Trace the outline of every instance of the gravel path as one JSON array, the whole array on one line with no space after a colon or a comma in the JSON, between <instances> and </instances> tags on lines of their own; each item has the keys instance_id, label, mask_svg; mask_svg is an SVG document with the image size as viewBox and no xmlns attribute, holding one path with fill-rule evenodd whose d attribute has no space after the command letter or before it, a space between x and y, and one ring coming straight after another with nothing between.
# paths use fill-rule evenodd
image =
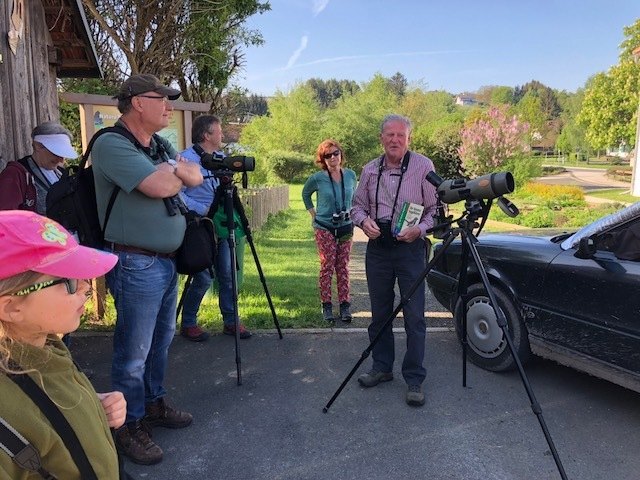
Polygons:
<instances>
[{"instance_id":1,"label":"gravel path","mask_svg":"<svg viewBox=\"0 0 640 480\"><path fill-rule=\"evenodd\" d=\"M365 254L368 238L357 226L354 230L354 238L350 260L350 271L351 297L353 320L349 325L339 321L335 324L335 328L366 328L371 320L371 311L365 273ZM425 313L428 327L452 327L451 314L442 307L432 296L425 284L426 298ZM402 311L394 322L394 327L402 327ZM396 306L400 300L399 291L396 286Z\"/></svg>"}]
</instances>

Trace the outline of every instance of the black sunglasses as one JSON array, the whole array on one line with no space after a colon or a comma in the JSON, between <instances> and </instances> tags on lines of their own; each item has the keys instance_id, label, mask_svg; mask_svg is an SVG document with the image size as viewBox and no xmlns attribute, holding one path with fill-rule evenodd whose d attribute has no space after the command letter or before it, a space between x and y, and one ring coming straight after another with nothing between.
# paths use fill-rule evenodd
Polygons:
<instances>
[{"instance_id":1,"label":"black sunglasses","mask_svg":"<svg viewBox=\"0 0 640 480\"><path fill-rule=\"evenodd\" d=\"M55 280L49 280L37 283L24 288L13 294L13 295L18 296L24 296L52 286L64 283L66 287L68 294L75 294L78 289L79 279L60 278Z\"/></svg>"},{"instance_id":2,"label":"black sunglasses","mask_svg":"<svg viewBox=\"0 0 640 480\"><path fill-rule=\"evenodd\" d=\"M325 154L321 157L325 160L331 159L332 157L336 157L340 155L341 154L340 150L336 150L335 152Z\"/></svg>"}]
</instances>

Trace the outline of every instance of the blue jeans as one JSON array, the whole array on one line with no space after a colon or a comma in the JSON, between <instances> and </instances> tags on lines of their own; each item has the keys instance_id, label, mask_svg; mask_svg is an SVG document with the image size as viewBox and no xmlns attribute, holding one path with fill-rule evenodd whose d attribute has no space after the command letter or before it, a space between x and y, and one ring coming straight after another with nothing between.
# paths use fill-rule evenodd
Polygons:
<instances>
[{"instance_id":1,"label":"blue jeans","mask_svg":"<svg viewBox=\"0 0 640 480\"><path fill-rule=\"evenodd\" d=\"M145 404L152 403L166 394L163 384L168 356L168 350L175 332L175 311L177 299L177 275L175 262L171 259L121 252L113 252L119 256L118 264L106 275L107 285L114 298L117 316L113 342L112 375L112 385L114 390L122 391L127 402L127 423L141 419L145 413Z\"/></svg>"},{"instance_id":2,"label":"blue jeans","mask_svg":"<svg viewBox=\"0 0 640 480\"><path fill-rule=\"evenodd\" d=\"M222 239L218 242L216 263L214 266L219 288L219 306L223 319L225 325L235 325L233 293L232 275L230 260L230 251L227 239ZM192 282L184 295L181 328L196 326L197 322L197 315L203 298L211 284L212 279L207 269L193 276Z\"/></svg>"}]
</instances>

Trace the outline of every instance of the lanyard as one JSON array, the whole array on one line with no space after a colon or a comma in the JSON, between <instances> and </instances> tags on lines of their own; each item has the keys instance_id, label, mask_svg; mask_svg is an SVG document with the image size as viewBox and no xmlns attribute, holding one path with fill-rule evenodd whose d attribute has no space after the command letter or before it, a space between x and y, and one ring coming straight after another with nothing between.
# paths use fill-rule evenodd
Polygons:
<instances>
[{"instance_id":1,"label":"lanyard","mask_svg":"<svg viewBox=\"0 0 640 480\"><path fill-rule=\"evenodd\" d=\"M400 189L404 174L407 170L410 156L410 151L407 151L403 159L401 166L401 173L392 208L391 215L391 221L393 221L393 217L395 210ZM376 214L376 219L378 212L378 196L380 183L384 166L385 155L382 155L379 165L379 169L376 188L375 202Z\"/></svg>"},{"instance_id":2,"label":"lanyard","mask_svg":"<svg viewBox=\"0 0 640 480\"><path fill-rule=\"evenodd\" d=\"M345 199L346 196L345 191L344 178L343 171L341 168L340 172L341 180L342 208L340 211L339 206L337 201L337 197L336 193L333 179L329 171L327 171L332 188L334 199L334 203L336 210L336 214L346 210Z\"/></svg>"}]
</instances>

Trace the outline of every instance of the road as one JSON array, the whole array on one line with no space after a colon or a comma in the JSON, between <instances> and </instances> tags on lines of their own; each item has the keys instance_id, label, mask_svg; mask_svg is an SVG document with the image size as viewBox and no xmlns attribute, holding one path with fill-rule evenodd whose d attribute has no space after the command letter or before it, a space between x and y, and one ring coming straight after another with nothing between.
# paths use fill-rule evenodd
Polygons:
<instances>
[{"instance_id":1,"label":"road","mask_svg":"<svg viewBox=\"0 0 640 480\"><path fill-rule=\"evenodd\" d=\"M427 401L423 408L411 408L404 403L405 385L400 372L406 339L404 334L396 334L395 380L371 389L362 389L353 377L325 415L322 410L369 343L366 332L325 330L321 333L284 332L284 339L260 331L241 345L242 385L237 387L233 338L214 334L208 341L196 344L177 336L171 348L166 383L169 402L194 413L193 426L178 430L154 428L153 439L165 450L164 462L152 467L128 465L135 480L331 480L356 479L381 480L420 479L443 480L552 480L560 478L518 373L494 374L469 365L467 389L461 386L460 348L453 332L429 332L427 341L425 390ZM548 361L536 359L525 369L558 452L570 480L637 480L640 469L640 412L637 407L640 395ZM111 336L78 336L72 345L75 360L94 371L92 380L100 392L110 387ZM370 368L368 358L355 375Z\"/></svg>"},{"instance_id":2,"label":"road","mask_svg":"<svg viewBox=\"0 0 640 480\"><path fill-rule=\"evenodd\" d=\"M599 189L622 187L630 188L629 182L624 182L611 179L606 174L606 170L602 169L575 167L564 167L566 171L552 176L539 177L536 181L547 184L554 185L572 185L581 187L586 192Z\"/></svg>"}]
</instances>

